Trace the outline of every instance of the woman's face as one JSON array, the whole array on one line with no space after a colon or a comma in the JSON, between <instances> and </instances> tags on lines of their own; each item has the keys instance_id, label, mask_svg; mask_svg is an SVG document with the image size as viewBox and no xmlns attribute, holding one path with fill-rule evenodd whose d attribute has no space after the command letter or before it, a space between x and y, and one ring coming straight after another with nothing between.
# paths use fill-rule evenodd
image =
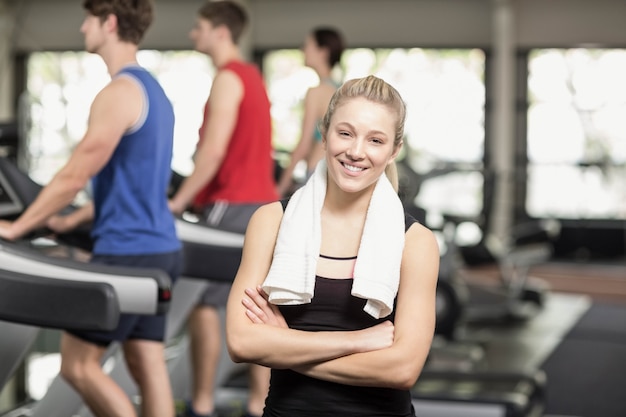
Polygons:
<instances>
[{"instance_id":1,"label":"woman's face","mask_svg":"<svg viewBox=\"0 0 626 417\"><path fill-rule=\"evenodd\" d=\"M364 98L353 98L346 101L337 108L331 119L327 134L324 140L329 177L329 181L333 180L342 191L349 192L357 192L365 190L373 186L384 172L385 168L395 159L400 148L394 145L396 126L398 116L387 106L370 101Z\"/></svg>"},{"instance_id":2,"label":"woman's face","mask_svg":"<svg viewBox=\"0 0 626 417\"><path fill-rule=\"evenodd\" d=\"M304 60L304 65L310 67L314 67L319 65L325 62L327 53L326 49L319 46L316 41L313 35L308 35L305 39L303 46Z\"/></svg>"}]
</instances>

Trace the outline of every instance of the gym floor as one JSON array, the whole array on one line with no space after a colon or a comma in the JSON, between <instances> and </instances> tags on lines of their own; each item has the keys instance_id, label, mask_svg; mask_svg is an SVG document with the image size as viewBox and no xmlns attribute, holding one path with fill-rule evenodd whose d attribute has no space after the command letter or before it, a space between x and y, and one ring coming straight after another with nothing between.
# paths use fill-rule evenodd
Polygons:
<instances>
[{"instance_id":1,"label":"gym floor","mask_svg":"<svg viewBox=\"0 0 626 417\"><path fill-rule=\"evenodd\" d=\"M530 269L530 278L544 281L550 289L544 309L531 320L503 326L481 324L468 326L462 337L482 344L485 356L479 366L493 370L518 371L542 369L547 375L546 404L546 415L586 417L626 417L626 400L624 388L626 384L626 262L589 263L567 262L550 262ZM493 266L465 267L464 274L468 281L485 285L492 285L497 282L498 272Z\"/></svg>"},{"instance_id":2,"label":"gym floor","mask_svg":"<svg viewBox=\"0 0 626 417\"><path fill-rule=\"evenodd\" d=\"M529 272L530 276L546 282L552 291L575 294L580 294L588 296L595 302L606 302L626 305L626 258L613 261L601 262L578 262L554 261L532 267ZM492 265L464 267L463 272L468 281L488 285L497 283L498 271L496 267Z\"/></svg>"}]
</instances>

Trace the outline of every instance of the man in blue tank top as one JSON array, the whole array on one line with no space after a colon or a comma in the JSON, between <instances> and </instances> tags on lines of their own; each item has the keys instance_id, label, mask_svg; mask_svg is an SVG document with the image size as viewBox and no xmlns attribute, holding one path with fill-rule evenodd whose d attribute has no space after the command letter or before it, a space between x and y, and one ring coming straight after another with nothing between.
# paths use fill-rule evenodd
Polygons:
<instances>
[{"instance_id":1,"label":"man in blue tank top","mask_svg":"<svg viewBox=\"0 0 626 417\"><path fill-rule=\"evenodd\" d=\"M13 240L45 224L57 231L67 230L86 220L93 220L94 248L92 262L128 266L157 268L167 271L174 282L182 268L181 244L176 235L174 220L168 207L166 193L171 173L174 119L172 106L158 82L144 69L137 64L136 53L144 33L152 22L153 10L150 0L123 2L111 0L83 0L86 16L80 29L84 36L86 50L102 57L112 77L111 82L101 90L92 103L87 131L66 164L53 178L22 216L13 222L0 222L0 237ZM128 368L139 387L142 399L141 415L145 417L174 417L174 407L170 384L164 358L163 344L165 324L165 316L122 315L117 329L111 332L64 332L61 341L61 374L76 389L93 413L98 416L137 416L133 404L120 387L101 369L100 361L109 344L114 341L122 342ZM93 178L94 204L85 205L68 217L53 216L71 203L75 196Z\"/></svg>"}]
</instances>

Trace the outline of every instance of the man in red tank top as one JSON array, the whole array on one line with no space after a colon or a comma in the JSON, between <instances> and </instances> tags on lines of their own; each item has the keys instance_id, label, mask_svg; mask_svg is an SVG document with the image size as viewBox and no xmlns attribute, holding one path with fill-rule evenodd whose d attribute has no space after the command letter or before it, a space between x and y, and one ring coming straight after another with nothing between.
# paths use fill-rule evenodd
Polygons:
<instances>
[{"instance_id":1,"label":"man in red tank top","mask_svg":"<svg viewBox=\"0 0 626 417\"><path fill-rule=\"evenodd\" d=\"M224 230L244 233L250 218L258 206L278 199L273 173L274 165L272 154L270 105L262 76L257 67L243 60L238 42L248 20L245 10L232 1L207 2L199 10L195 25L190 34L196 50L209 56L218 70L214 79L206 106L194 159L195 169L184 181L170 201L170 208L177 215L190 207L211 225ZM211 283L190 315L188 324L191 341L193 384L192 398L187 405L186 416L216 416L214 398L214 381L219 360L221 329L219 308L225 306L231 284ZM261 416L269 384L269 369L251 364L251 374L247 416Z\"/></svg>"}]
</instances>

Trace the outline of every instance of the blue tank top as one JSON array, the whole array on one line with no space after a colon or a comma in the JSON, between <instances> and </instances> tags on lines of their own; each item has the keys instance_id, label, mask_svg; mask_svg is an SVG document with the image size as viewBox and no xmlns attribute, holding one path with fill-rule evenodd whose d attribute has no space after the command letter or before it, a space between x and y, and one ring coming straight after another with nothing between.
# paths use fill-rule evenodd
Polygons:
<instances>
[{"instance_id":1,"label":"blue tank top","mask_svg":"<svg viewBox=\"0 0 626 417\"><path fill-rule=\"evenodd\" d=\"M141 255L171 252L181 248L181 244L177 237L173 216L168 208L166 192L170 180L173 142L174 116L172 105L157 81L149 72L138 66L130 66L122 69L115 77L124 76L130 77L140 86L144 93L144 110L141 118L121 139L111 158L101 171L93 179L93 186L95 215L92 233L94 241L94 253L102 255Z\"/></svg>"}]
</instances>

